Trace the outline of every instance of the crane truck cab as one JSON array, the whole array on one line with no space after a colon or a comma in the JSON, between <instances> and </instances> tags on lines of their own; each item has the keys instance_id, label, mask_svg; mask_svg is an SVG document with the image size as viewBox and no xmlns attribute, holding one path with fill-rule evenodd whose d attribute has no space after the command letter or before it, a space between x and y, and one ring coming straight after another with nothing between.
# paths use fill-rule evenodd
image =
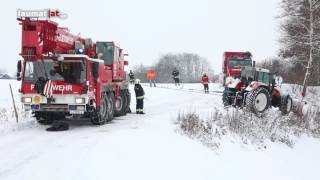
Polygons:
<instances>
[{"instance_id":1,"label":"crane truck cab","mask_svg":"<svg viewBox=\"0 0 320 180\"><path fill-rule=\"evenodd\" d=\"M32 112L40 124L50 124L55 120L67 118L79 119L84 118L90 119L93 124L100 125L112 120L114 116L120 116L125 115L129 111L130 99L130 94L125 74L124 66L129 64L124 59L125 55L120 47L113 42L94 42L90 39L85 39L79 36L73 35L65 28L58 27L57 23L47 20L31 19L28 18L24 19L18 19L22 27L22 46L21 55L24 59L18 62L17 67L18 71L17 76L21 83L20 94L21 92L21 101L26 111L32 111Z\"/></svg>"}]
</instances>

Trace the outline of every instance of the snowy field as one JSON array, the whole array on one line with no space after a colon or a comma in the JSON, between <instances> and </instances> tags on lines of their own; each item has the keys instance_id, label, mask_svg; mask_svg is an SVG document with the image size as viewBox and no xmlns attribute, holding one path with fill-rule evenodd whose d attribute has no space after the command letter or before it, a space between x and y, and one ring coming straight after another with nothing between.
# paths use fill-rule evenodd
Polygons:
<instances>
[{"instance_id":1,"label":"snowy field","mask_svg":"<svg viewBox=\"0 0 320 180\"><path fill-rule=\"evenodd\" d=\"M320 160L320 140L302 136L297 140L293 149L277 142L262 150L250 145L244 145L231 138L224 138L221 147L218 151L214 151L204 146L196 140L191 139L176 132L175 122L178 113L191 111L199 113L205 117L214 109L223 109L220 94L213 91L219 91L223 89L217 84L210 84L210 95L201 93L202 84L186 84L181 88L166 84L158 84L158 88L150 88L147 84L143 86L146 92L145 105L145 115L129 114L124 117L115 118L111 123L101 126L94 126L87 122L71 122L70 131L56 132L49 132L45 131L46 126L37 125L32 118L20 113L18 125L13 114L12 105L8 83L12 83L15 94L15 100L19 101L17 90L19 85L16 81L0 80L0 107L1 111L0 122L0 180L19 180L23 179L38 180L76 179L81 180L93 179L98 180L110 179L115 180L156 180L175 180L179 179L188 180L210 180L214 179L223 180L233 180L237 179L244 180L286 180L319 179L318 169L317 165ZM135 110L135 102L134 97L130 109Z\"/></svg>"}]
</instances>

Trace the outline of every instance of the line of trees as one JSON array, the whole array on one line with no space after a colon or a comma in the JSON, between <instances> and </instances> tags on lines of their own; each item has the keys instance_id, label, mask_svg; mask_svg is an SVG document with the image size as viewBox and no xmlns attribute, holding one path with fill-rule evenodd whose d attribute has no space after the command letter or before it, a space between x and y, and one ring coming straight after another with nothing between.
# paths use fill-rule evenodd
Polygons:
<instances>
[{"instance_id":1,"label":"line of trees","mask_svg":"<svg viewBox=\"0 0 320 180\"><path fill-rule=\"evenodd\" d=\"M140 78L142 82L147 82L146 75L148 69L152 69L156 70L157 76L156 81L162 83L173 83L172 72L176 67L180 74L180 79L185 83L191 83L200 82L201 77L203 73L208 73L209 77L213 77L214 73L207 59L203 58L196 54L192 53L168 53L162 55L154 65L148 67L143 65L138 65L133 68L136 78Z\"/></svg>"}]
</instances>

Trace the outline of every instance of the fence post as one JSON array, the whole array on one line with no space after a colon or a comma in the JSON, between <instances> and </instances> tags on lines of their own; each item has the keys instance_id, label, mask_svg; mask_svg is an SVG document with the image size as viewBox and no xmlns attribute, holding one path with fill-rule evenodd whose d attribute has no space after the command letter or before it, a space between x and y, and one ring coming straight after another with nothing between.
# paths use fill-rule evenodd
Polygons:
<instances>
[{"instance_id":1,"label":"fence post","mask_svg":"<svg viewBox=\"0 0 320 180\"><path fill-rule=\"evenodd\" d=\"M9 84L10 90L13 104L15 113L16 122L18 123L18 115L15 102L12 89L10 82Z\"/></svg>"}]
</instances>

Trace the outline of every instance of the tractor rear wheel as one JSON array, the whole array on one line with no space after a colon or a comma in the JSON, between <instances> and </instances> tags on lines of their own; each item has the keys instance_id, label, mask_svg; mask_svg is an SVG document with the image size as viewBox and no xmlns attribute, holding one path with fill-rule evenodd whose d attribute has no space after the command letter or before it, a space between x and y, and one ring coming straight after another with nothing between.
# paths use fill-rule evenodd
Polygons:
<instances>
[{"instance_id":1,"label":"tractor rear wheel","mask_svg":"<svg viewBox=\"0 0 320 180\"><path fill-rule=\"evenodd\" d=\"M263 87L259 87L251 92L250 91L246 97L246 105L249 110L255 114L262 113L267 109L270 107L271 102L271 98L269 93L267 89Z\"/></svg>"},{"instance_id":2,"label":"tractor rear wheel","mask_svg":"<svg viewBox=\"0 0 320 180\"><path fill-rule=\"evenodd\" d=\"M128 100L126 95L124 91L120 91L119 96L115 98L115 102L114 105L115 106L114 110L114 114L116 117L126 115L127 102Z\"/></svg>"},{"instance_id":3,"label":"tractor rear wheel","mask_svg":"<svg viewBox=\"0 0 320 180\"><path fill-rule=\"evenodd\" d=\"M291 97L288 95L286 96L281 96L280 111L281 109L282 114L284 114L284 115L289 113L292 109L293 105L293 101Z\"/></svg>"},{"instance_id":4,"label":"tractor rear wheel","mask_svg":"<svg viewBox=\"0 0 320 180\"><path fill-rule=\"evenodd\" d=\"M97 109L95 113L95 118L94 116L91 120L92 124L97 125L102 125L106 123L107 117L107 105L108 101L105 94L101 95L100 105Z\"/></svg>"}]
</instances>

